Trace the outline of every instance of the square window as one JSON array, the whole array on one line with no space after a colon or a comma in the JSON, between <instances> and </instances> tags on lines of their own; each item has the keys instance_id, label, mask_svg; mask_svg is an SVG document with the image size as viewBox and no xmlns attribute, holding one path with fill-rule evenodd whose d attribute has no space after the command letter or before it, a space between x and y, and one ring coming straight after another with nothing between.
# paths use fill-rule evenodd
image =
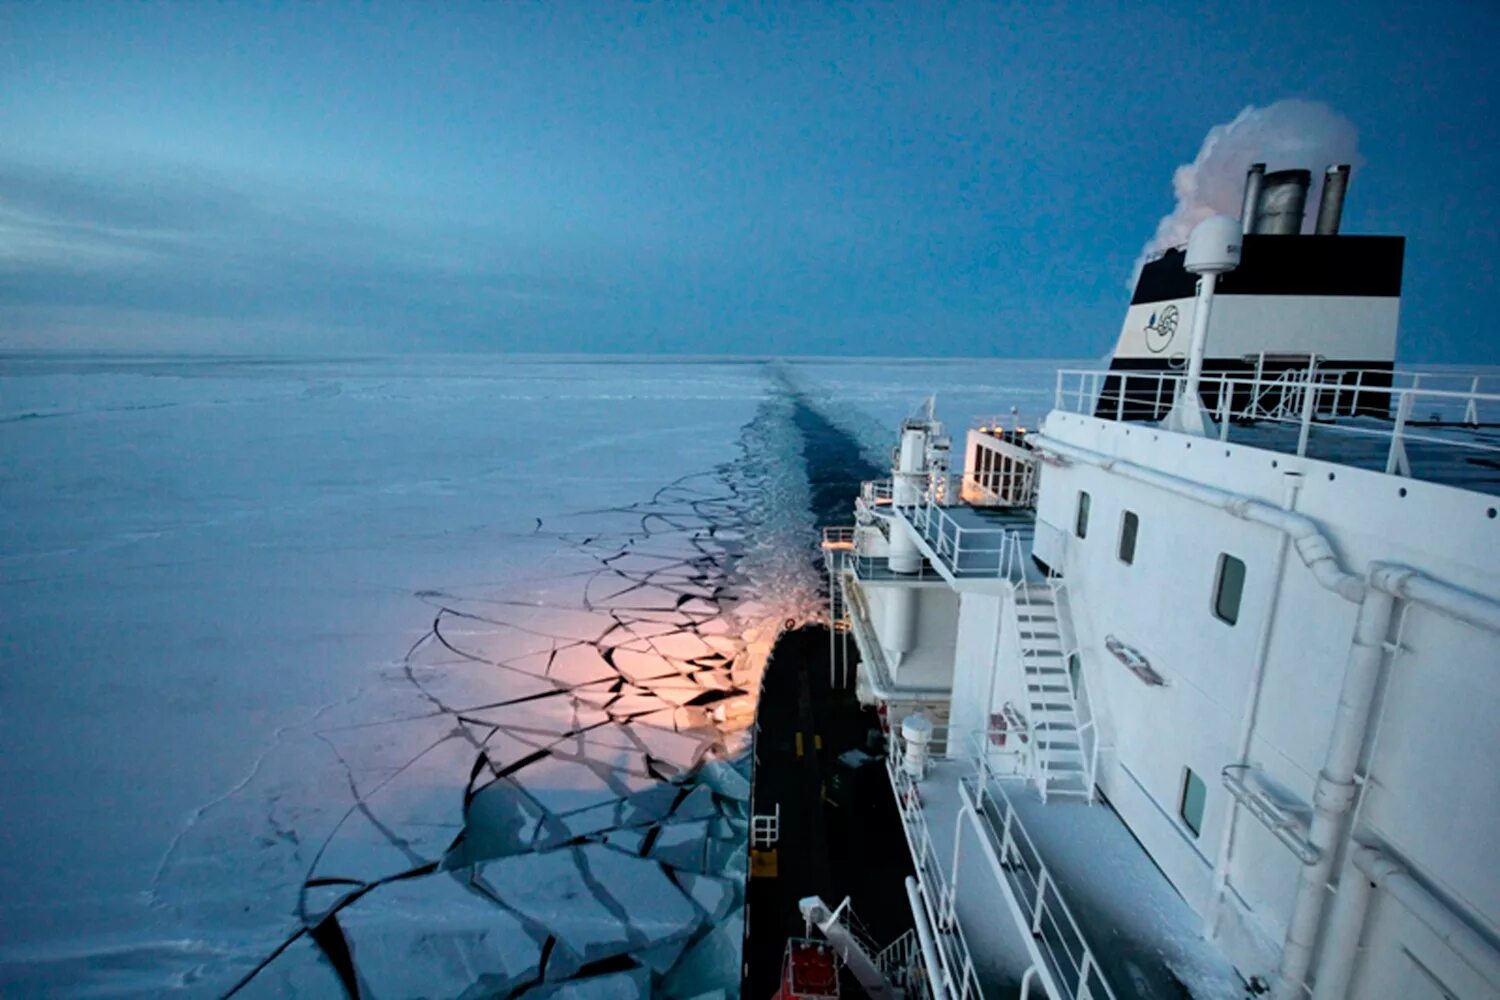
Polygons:
<instances>
[{"instance_id":1,"label":"square window","mask_svg":"<svg viewBox=\"0 0 1500 1000\"><path fill-rule=\"evenodd\" d=\"M1128 565L1133 564L1138 528L1138 517L1134 512L1126 511L1122 514L1118 553L1120 561Z\"/></svg>"},{"instance_id":2,"label":"square window","mask_svg":"<svg viewBox=\"0 0 1500 1000\"><path fill-rule=\"evenodd\" d=\"M1226 553L1219 556L1213 604L1213 612L1216 617L1230 625L1236 624L1240 610L1245 578L1245 564L1239 559Z\"/></svg>"},{"instance_id":3,"label":"square window","mask_svg":"<svg viewBox=\"0 0 1500 1000\"><path fill-rule=\"evenodd\" d=\"M1201 834L1207 795L1207 787L1203 780L1190 768L1185 768L1179 804L1179 815L1195 839Z\"/></svg>"},{"instance_id":4,"label":"square window","mask_svg":"<svg viewBox=\"0 0 1500 1000\"><path fill-rule=\"evenodd\" d=\"M1080 539L1086 538L1091 500L1089 492L1080 491L1078 497L1078 504L1075 522L1075 534Z\"/></svg>"}]
</instances>

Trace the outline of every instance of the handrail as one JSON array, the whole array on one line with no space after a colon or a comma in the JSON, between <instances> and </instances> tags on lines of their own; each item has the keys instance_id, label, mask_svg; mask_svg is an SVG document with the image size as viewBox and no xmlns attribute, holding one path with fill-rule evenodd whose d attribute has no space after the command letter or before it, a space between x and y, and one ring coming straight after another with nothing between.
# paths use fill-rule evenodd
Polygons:
<instances>
[{"instance_id":1,"label":"handrail","mask_svg":"<svg viewBox=\"0 0 1500 1000\"><path fill-rule=\"evenodd\" d=\"M928 493L922 502L907 511L913 525L928 542L954 576L993 576L1003 571L1012 558L1010 550L1015 542L1015 533L1006 527L979 527L962 525L948 513L947 505L936 501ZM976 538L997 538L1001 541L998 547L972 544ZM966 554L972 556L977 553L981 555L980 561L965 565L963 558ZM972 543L966 547L966 540Z\"/></svg>"},{"instance_id":2,"label":"handrail","mask_svg":"<svg viewBox=\"0 0 1500 1000\"><path fill-rule=\"evenodd\" d=\"M902 742L893 737L886 758L887 772L895 794L898 811L923 891L921 895L930 925L947 931L937 935L941 969L929 970L929 974L940 977L946 993L958 999L983 996L971 953L961 925L956 920L946 923L940 919L943 913L951 911L952 900L956 897L956 886L949 885L942 864L938 861L921 803L918 785L904 769ZM941 897L934 902L928 892L928 886L936 888Z\"/></svg>"},{"instance_id":3,"label":"handrail","mask_svg":"<svg viewBox=\"0 0 1500 1000\"><path fill-rule=\"evenodd\" d=\"M1034 843L1017 816L1013 805L1000 784L992 780L981 764L979 773L960 782L960 789L990 835L990 847L998 852L1002 867L1009 874L1019 902L1029 911L1032 937L1050 962L1059 986L1072 998L1114 998L1115 994L1104 977L1085 938Z\"/></svg>"},{"instance_id":4,"label":"handrail","mask_svg":"<svg viewBox=\"0 0 1500 1000\"><path fill-rule=\"evenodd\" d=\"M1296 455L1306 456L1312 430L1388 441L1384 472L1412 476L1406 445L1413 443L1443 446L1491 455L1500 454L1500 439L1442 431L1500 424L1500 376L1473 373L1385 372L1317 366L1316 362L1307 368L1289 369L1276 375L1203 374L1199 392L1217 427L1219 440L1243 439L1248 426L1261 423L1297 425ZM1054 408L1109 420L1162 420L1186 382L1182 372L1066 369L1058 371L1054 395ZM1253 443L1268 446L1263 436Z\"/></svg>"}]
</instances>

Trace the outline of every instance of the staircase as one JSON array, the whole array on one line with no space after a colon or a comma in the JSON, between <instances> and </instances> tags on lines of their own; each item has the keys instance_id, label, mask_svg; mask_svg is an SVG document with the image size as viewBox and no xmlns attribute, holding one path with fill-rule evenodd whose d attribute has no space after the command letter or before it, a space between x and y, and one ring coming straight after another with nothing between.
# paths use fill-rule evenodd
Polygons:
<instances>
[{"instance_id":1,"label":"staircase","mask_svg":"<svg viewBox=\"0 0 1500 1000\"><path fill-rule=\"evenodd\" d=\"M1035 757L1034 775L1043 802L1050 794L1092 799L1092 779L1084 749L1074 685L1070 676L1055 593L1049 583L1019 582L1015 589L1015 609Z\"/></svg>"}]
</instances>

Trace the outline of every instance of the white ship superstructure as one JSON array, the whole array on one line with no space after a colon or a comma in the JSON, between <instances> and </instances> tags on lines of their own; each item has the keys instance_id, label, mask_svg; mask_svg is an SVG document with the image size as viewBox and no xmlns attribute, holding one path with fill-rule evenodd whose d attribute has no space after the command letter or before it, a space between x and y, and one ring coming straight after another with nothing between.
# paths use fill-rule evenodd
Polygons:
<instances>
[{"instance_id":1,"label":"white ship superstructure","mask_svg":"<svg viewBox=\"0 0 1500 1000\"><path fill-rule=\"evenodd\" d=\"M968 430L961 473L948 473L947 440L931 409L903 424L890 482L865 485L852 526L824 533L834 601L835 669L848 670L845 642L857 643L859 692L884 710L891 735L888 768L918 875L910 889L927 990L936 998L1023 993L1053 997L1239 996L1270 991L1279 997L1500 997L1500 784L1490 766L1500 755L1500 384L1467 374L1413 375L1392 369L1401 241L1336 235L1337 223L1304 237L1296 224L1261 220L1285 209L1285 194L1252 171L1243 255L1257 274L1292 274L1271 258L1282 251L1338 285L1327 296L1307 277L1297 296L1232 278L1241 251L1221 220L1205 225L1205 244L1169 258L1194 298L1176 303L1184 349L1179 366L1059 372L1054 406L1034 430L995 420ZM1233 339L1234 363L1214 364L1220 316ZM1372 281L1338 263L1373 255L1384 261ZM1211 303L1214 282L1183 271L1183 265L1239 291ZM1304 327L1339 344L1279 339ZM1198 309L1207 321L1195 344L1186 336ZM1345 171L1324 198L1342 199Z\"/></svg>"}]
</instances>

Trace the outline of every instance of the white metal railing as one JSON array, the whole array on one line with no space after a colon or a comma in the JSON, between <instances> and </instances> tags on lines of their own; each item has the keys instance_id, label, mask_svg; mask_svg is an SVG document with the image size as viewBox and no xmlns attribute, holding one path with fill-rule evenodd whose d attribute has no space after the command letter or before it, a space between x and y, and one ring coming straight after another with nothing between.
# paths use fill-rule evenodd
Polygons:
<instances>
[{"instance_id":1,"label":"white metal railing","mask_svg":"<svg viewBox=\"0 0 1500 1000\"><path fill-rule=\"evenodd\" d=\"M854 526L823 527L822 547L831 581L844 569L852 570L860 580L886 580L915 581L944 579L924 557L912 572L900 572L890 569L888 556L867 551L868 545L862 544L858 528Z\"/></svg>"},{"instance_id":2,"label":"white metal railing","mask_svg":"<svg viewBox=\"0 0 1500 1000\"><path fill-rule=\"evenodd\" d=\"M774 847L779 840L780 807L778 802L772 814L753 814L751 820L750 841L753 848L767 848Z\"/></svg>"},{"instance_id":3,"label":"white metal railing","mask_svg":"<svg viewBox=\"0 0 1500 1000\"><path fill-rule=\"evenodd\" d=\"M1022 555L1020 539L1014 531L1003 526L963 525L949 511L948 506L929 494L916 506L906 512L913 524L954 576L976 576L991 577L1004 574L1008 568L1019 566Z\"/></svg>"},{"instance_id":4,"label":"white metal railing","mask_svg":"<svg viewBox=\"0 0 1500 1000\"><path fill-rule=\"evenodd\" d=\"M940 979L948 996L957 998L980 997L982 993L972 955L960 923L952 919L957 887L951 883L935 850L921 802L919 786L905 770L902 741L894 733L889 741L886 765L904 831L916 870L929 925L934 929L941 969L928 969L929 975ZM947 727L934 727L934 739L938 729ZM934 891L938 894L938 899L931 898Z\"/></svg>"},{"instance_id":5,"label":"white metal railing","mask_svg":"<svg viewBox=\"0 0 1500 1000\"><path fill-rule=\"evenodd\" d=\"M889 981L902 991L904 1000L927 1000L932 996L921 955L920 945L916 929L907 929L876 955L876 964Z\"/></svg>"},{"instance_id":6,"label":"white metal railing","mask_svg":"<svg viewBox=\"0 0 1500 1000\"><path fill-rule=\"evenodd\" d=\"M1018 904L1029 921L1030 934L1048 963L1050 975L1065 996L1076 999L1115 998L1089 945L1060 892L1059 887L1020 820L1004 789L981 768L978 774L960 781L961 792L983 825Z\"/></svg>"},{"instance_id":7,"label":"white metal railing","mask_svg":"<svg viewBox=\"0 0 1500 1000\"><path fill-rule=\"evenodd\" d=\"M1260 447L1280 448L1252 429L1259 424L1280 424L1298 427L1295 455L1306 456L1312 430L1380 443L1385 473L1412 475L1407 446L1414 443L1457 449L1459 454L1479 453L1493 460L1500 455L1500 435L1476 435L1471 429L1500 425L1500 375L1331 368L1314 366L1267 375L1203 374L1199 394L1206 412L1216 420L1219 440L1246 440ZM1144 372L1067 369L1058 371L1053 402L1057 409L1113 420L1159 420L1166 416L1186 380L1184 373L1175 371Z\"/></svg>"}]
</instances>

